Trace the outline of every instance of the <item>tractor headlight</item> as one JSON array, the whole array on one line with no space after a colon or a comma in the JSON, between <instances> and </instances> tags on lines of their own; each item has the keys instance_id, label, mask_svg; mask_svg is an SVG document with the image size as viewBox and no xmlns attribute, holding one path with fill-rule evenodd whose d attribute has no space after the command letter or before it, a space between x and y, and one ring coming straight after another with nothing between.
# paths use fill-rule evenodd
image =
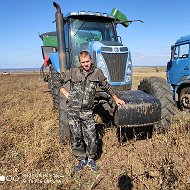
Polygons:
<instances>
[{"instance_id":1,"label":"tractor headlight","mask_svg":"<svg viewBox=\"0 0 190 190\"><path fill-rule=\"evenodd\" d=\"M132 80L132 75L131 77L132 73L132 64L131 55L129 51L129 56L127 61L126 74L126 80L124 81L129 82Z\"/></svg>"},{"instance_id":2,"label":"tractor headlight","mask_svg":"<svg viewBox=\"0 0 190 190\"><path fill-rule=\"evenodd\" d=\"M131 79L131 75L127 74L126 77L126 82L130 82L132 78Z\"/></svg>"},{"instance_id":3,"label":"tractor headlight","mask_svg":"<svg viewBox=\"0 0 190 190\"><path fill-rule=\"evenodd\" d=\"M126 69L127 73L131 73L132 71L132 70L131 66L127 66L127 71Z\"/></svg>"},{"instance_id":4,"label":"tractor headlight","mask_svg":"<svg viewBox=\"0 0 190 190\"><path fill-rule=\"evenodd\" d=\"M129 73L133 72L132 71L132 62L130 52L129 55L127 67L126 71Z\"/></svg>"},{"instance_id":5,"label":"tractor headlight","mask_svg":"<svg viewBox=\"0 0 190 190\"><path fill-rule=\"evenodd\" d=\"M97 55L97 64L98 68L100 68L103 72L106 78L108 79L109 75L108 69L106 64L101 54L99 52Z\"/></svg>"}]
</instances>

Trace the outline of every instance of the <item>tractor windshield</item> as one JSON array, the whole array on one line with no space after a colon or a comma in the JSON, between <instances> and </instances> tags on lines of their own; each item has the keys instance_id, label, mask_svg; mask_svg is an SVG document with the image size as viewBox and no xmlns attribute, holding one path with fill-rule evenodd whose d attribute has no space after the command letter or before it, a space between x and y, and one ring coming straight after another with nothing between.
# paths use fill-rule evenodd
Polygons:
<instances>
[{"instance_id":1,"label":"tractor windshield","mask_svg":"<svg viewBox=\"0 0 190 190\"><path fill-rule=\"evenodd\" d=\"M73 19L71 30L71 35L72 51L73 49L72 56L74 61L73 63L77 66L79 66L78 59L78 54L83 50L88 50L89 42L92 41L116 41L116 36L112 22L107 22L100 20L95 20L89 21L85 20Z\"/></svg>"}]
</instances>

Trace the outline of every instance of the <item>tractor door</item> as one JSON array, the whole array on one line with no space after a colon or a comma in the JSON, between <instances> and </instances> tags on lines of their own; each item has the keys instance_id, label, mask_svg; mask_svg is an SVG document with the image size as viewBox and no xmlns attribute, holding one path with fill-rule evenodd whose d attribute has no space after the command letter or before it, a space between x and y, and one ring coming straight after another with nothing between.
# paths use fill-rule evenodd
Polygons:
<instances>
[{"instance_id":1,"label":"tractor door","mask_svg":"<svg viewBox=\"0 0 190 190\"><path fill-rule=\"evenodd\" d=\"M167 64L169 65L167 69L168 75L169 83L177 86L180 81L181 77L186 76L190 74L190 70L189 53L189 43L184 43L186 44L182 44L173 46L172 50L172 54L171 61Z\"/></svg>"}]
</instances>

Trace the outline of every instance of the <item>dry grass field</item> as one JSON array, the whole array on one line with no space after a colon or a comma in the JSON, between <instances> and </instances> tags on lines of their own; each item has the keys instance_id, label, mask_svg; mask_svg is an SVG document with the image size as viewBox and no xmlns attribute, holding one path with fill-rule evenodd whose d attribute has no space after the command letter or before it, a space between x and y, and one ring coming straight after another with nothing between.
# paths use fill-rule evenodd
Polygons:
<instances>
[{"instance_id":1,"label":"dry grass field","mask_svg":"<svg viewBox=\"0 0 190 190\"><path fill-rule=\"evenodd\" d=\"M101 157L96 161L100 168L99 172L95 173L86 168L72 177L70 175L74 166L77 163L71 152L70 144L62 145L59 139L57 113L53 110L51 94L42 92L47 88L47 84L43 82L38 73L33 73L29 74L12 74L8 76L0 76L0 104L1 108L0 113L0 190L93 190L175 190L190 190L190 115L176 110L176 114L169 132L166 134L155 135L151 138L139 138L138 134L134 134L134 138L124 143L119 145L115 129L106 129L102 138L103 144ZM133 89L137 89L140 80L144 77L153 76L157 76L165 78L165 68L145 68L135 67L133 71Z\"/></svg>"}]
</instances>

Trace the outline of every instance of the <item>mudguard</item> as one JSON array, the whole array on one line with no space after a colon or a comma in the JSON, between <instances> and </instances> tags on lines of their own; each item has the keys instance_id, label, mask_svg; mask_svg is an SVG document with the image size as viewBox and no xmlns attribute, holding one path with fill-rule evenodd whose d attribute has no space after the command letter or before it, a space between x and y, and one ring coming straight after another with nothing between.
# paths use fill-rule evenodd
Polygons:
<instances>
[{"instance_id":1,"label":"mudguard","mask_svg":"<svg viewBox=\"0 0 190 190\"><path fill-rule=\"evenodd\" d=\"M50 53L50 59L54 69L56 70L56 72L60 73L59 63L59 59L58 52L56 53Z\"/></svg>"},{"instance_id":2,"label":"mudguard","mask_svg":"<svg viewBox=\"0 0 190 190\"><path fill-rule=\"evenodd\" d=\"M184 84L186 83L189 84L190 82L190 75L184 75L186 76L182 76L177 84L177 86L181 86L179 85Z\"/></svg>"},{"instance_id":3,"label":"mudguard","mask_svg":"<svg viewBox=\"0 0 190 190\"><path fill-rule=\"evenodd\" d=\"M161 119L161 106L160 101L156 98L142 91L138 90L131 90L129 91L123 92L121 91L116 93L118 97L125 101L125 105L118 108L116 112L114 118L116 126L131 127L145 126L152 125L159 122Z\"/></svg>"}]
</instances>

